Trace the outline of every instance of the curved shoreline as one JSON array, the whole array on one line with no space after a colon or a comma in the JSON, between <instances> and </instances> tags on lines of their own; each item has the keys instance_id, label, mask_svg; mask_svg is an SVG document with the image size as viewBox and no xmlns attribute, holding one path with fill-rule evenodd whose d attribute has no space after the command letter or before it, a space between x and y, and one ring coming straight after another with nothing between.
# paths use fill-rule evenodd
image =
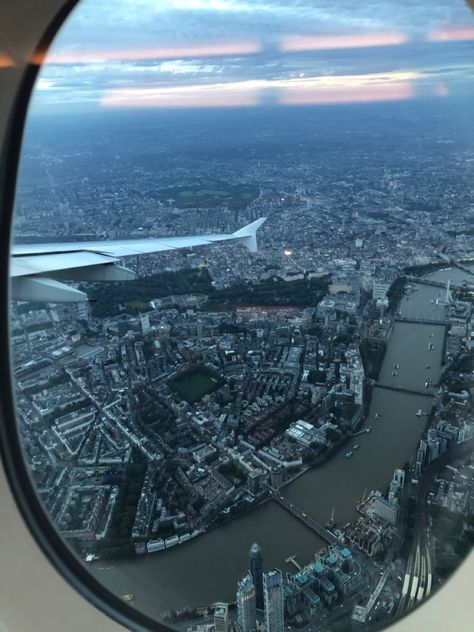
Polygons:
<instances>
[{"instance_id":1,"label":"curved shoreline","mask_svg":"<svg viewBox=\"0 0 474 632\"><path fill-rule=\"evenodd\" d=\"M368 401L364 401L361 408L356 414L351 421L351 428L355 418L359 417L356 423L352 429L352 433L344 437L339 443L335 445L325 453L317 457L313 462L308 464L282 484L278 489L284 489L290 486L303 476L310 472L318 469L325 465L337 456L353 437L353 433L359 430L368 418L369 414L373 391L376 384L368 382L368 393L365 394ZM221 518L216 525L217 516L206 528L201 528L199 533L183 542L178 541L168 546L144 553L147 557L156 553L160 553L176 548L181 545L198 540L203 536L210 534L217 529L253 512L272 500L267 491L264 496L260 498L256 498L254 503L248 503L248 506L233 514L226 515L221 512L217 515ZM394 328L393 320L386 343L386 349L393 334ZM444 334L443 349L446 343L447 332L447 327ZM449 365L444 365L443 372L449 369ZM397 310L402 300L404 295L402 295L397 306ZM396 278L400 280L404 278L403 274ZM382 362L381 367L385 361L385 352ZM442 367L444 353L441 359ZM426 396L433 395L427 392ZM135 557L142 557L142 555L138 555Z\"/></svg>"},{"instance_id":2,"label":"curved shoreline","mask_svg":"<svg viewBox=\"0 0 474 632\"><path fill-rule=\"evenodd\" d=\"M256 501L237 514L229 516L218 525L213 525L198 537L192 540L195 546L181 550L175 546L169 555L157 556L145 555L129 560L119 560L111 575L102 574L95 564L99 577L118 592L132 583L141 602L137 607L153 610L155 616L162 616L163 612L192 605L212 603L215 599L232 600L234 582L245 567L247 546L256 539L264 546L266 562L277 568L289 554L297 553L301 560L305 560L325 544L283 509L266 497ZM361 450L354 459L346 460L339 455L350 436L322 461L301 470L283 485L289 498L298 505L311 512L323 522L331 513L331 507L336 506L336 519L340 525L352 519L356 513L355 501L362 496L365 487L384 489L387 477L391 476L394 469L410 459L427 422L414 415L419 408L427 409L427 398L432 402L433 392L420 395L402 394L373 388L373 402L363 423L372 425L373 432L361 441ZM411 340L431 331L426 325L403 325L395 327L392 334L395 338L387 349L386 362L395 362L394 353L407 353L405 363L408 373L401 378L413 380L418 384L424 374L425 359L418 363L415 374L411 377L412 365L411 354L426 356L424 341L421 348L410 343L400 348L400 342L407 332ZM187 565L206 569L210 555L217 566L213 574L205 573L198 587L188 580ZM418 310L430 300L431 292L429 288L414 295L415 301L410 309ZM161 587L159 599L148 590L151 585ZM439 339L436 345L436 363L441 357L441 345ZM382 421L374 421L374 410L382 413ZM424 365L421 374L419 364Z\"/></svg>"}]
</instances>

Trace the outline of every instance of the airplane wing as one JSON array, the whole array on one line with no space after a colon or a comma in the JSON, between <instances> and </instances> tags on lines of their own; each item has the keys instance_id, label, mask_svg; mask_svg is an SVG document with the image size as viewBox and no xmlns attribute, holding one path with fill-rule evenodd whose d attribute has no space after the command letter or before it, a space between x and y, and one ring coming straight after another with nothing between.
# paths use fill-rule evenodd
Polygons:
<instances>
[{"instance_id":1,"label":"airplane wing","mask_svg":"<svg viewBox=\"0 0 474 632\"><path fill-rule=\"evenodd\" d=\"M225 241L240 242L253 252L257 250L256 232L267 218L261 218L231 234L216 234L167 238L87 242L13 245L10 263L11 293L13 300L55 302L74 302L87 300L86 294L58 280L84 281L123 281L135 278L135 273L119 264L124 257L211 244Z\"/></svg>"}]
</instances>

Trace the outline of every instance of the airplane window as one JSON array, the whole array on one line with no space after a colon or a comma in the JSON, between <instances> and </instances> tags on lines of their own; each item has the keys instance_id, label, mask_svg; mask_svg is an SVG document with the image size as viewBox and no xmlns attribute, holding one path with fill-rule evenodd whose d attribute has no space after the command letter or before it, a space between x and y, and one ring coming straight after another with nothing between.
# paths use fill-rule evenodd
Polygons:
<instances>
[{"instance_id":1,"label":"airplane window","mask_svg":"<svg viewBox=\"0 0 474 632\"><path fill-rule=\"evenodd\" d=\"M407 614L437 591L470 552L474 537L474 258L473 13L463 1L339 0L117 0L82 0L58 35L42 67L30 105L18 179L11 264L11 343L18 424L25 458L37 495L58 531L95 579L138 611L171 628L195 632L265 632L380 629Z\"/></svg>"}]
</instances>

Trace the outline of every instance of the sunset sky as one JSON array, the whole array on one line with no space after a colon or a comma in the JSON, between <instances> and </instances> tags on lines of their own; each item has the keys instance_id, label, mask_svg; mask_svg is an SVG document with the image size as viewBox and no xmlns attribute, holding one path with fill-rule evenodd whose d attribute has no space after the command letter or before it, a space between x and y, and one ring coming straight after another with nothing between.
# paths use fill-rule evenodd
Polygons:
<instances>
[{"instance_id":1,"label":"sunset sky","mask_svg":"<svg viewBox=\"0 0 474 632\"><path fill-rule=\"evenodd\" d=\"M362 3L345 0L134 0L81 0L55 41L40 72L31 113L92 111L103 108L187 108L349 103L472 94L474 74L474 15L463 0L366 0Z\"/></svg>"}]
</instances>

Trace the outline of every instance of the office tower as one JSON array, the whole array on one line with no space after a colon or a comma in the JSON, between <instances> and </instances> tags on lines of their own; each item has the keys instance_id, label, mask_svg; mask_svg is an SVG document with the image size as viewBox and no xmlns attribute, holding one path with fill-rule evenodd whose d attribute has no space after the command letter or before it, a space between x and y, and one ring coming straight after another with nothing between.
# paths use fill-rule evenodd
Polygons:
<instances>
[{"instance_id":1,"label":"office tower","mask_svg":"<svg viewBox=\"0 0 474 632\"><path fill-rule=\"evenodd\" d=\"M218 602L215 604L214 619L215 632L228 632L228 605L225 603Z\"/></svg>"},{"instance_id":2,"label":"office tower","mask_svg":"<svg viewBox=\"0 0 474 632\"><path fill-rule=\"evenodd\" d=\"M404 485L405 479L405 474L404 470L400 469L395 469L393 477L390 485L389 496L389 501L392 503L396 503L398 499L401 490Z\"/></svg>"},{"instance_id":3,"label":"office tower","mask_svg":"<svg viewBox=\"0 0 474 632\"><path fill-rule=\"evenodd\" d=\"M284 603L283 590L282 575L281 571L275 569L263 574L264 610L265 632L284 632Z\"/></svg>"},{"instance_id":4,"label":"office tower","mask_svg":"<svg viewBox=\"0 0 474 632\"><path fill-rule=\"evenodd\" d=\"M250 571L238 582L236 599L237 609L237 620L239 632L255 632L256 628L256 597L255 588Z\"/></svg>"},{"instance_id":5,"label":"office tower","mask_svg":"<svg viewBox=\"0 0 474 632\"><path fill-rule=\"evenodd\" d=\"M351 618L352 628L352 632L358 632L364 629L366 624L367 614L366 607L359 605L355 605L353 609Z\"/></svg>"},{"instance_id":6,"label":"office tower","mask_svg":"<svg viewBox=\"0 0 474 632\"><path fill-rule=\"evenodd\" d=\"M262 609L264 604L263 603L263 560L259 544L253 543L250 549L250 570L254 585L256 594L256 602L257 608Z\"/></svg>"},{"instance_id":7,"label":"office tower","mask_svg":"<svg viewBox=\"0 0 474 632\"><path fill-rule=\"evenodd\" d=\"M435 429L428 429L428 435L427 439L428 445L429 462L435 460L440 454L442 452L439 440Z\"/></svg>"},{"instance_id":8,"label":"office tower","mask_svg":"<svg viewBox=\"0 0 474 632\"><path fill-rule=\"evenodd\" d=\"M247 486L250 493L254 496L258 494L261 488L261 471L259 470L248 473L247 482Z\"/></svg>"},{"instance_id":9,"label":"office tower","mask_svg":"<svg viewBox=\"0 0 474 632\"><path fill-rule=\"evenodd\" d=\"M146 313L145 315L140 315L140 321L142 333L144 335L148 334L151 330L149 317Z\"/></svg>"}]
</instances>

